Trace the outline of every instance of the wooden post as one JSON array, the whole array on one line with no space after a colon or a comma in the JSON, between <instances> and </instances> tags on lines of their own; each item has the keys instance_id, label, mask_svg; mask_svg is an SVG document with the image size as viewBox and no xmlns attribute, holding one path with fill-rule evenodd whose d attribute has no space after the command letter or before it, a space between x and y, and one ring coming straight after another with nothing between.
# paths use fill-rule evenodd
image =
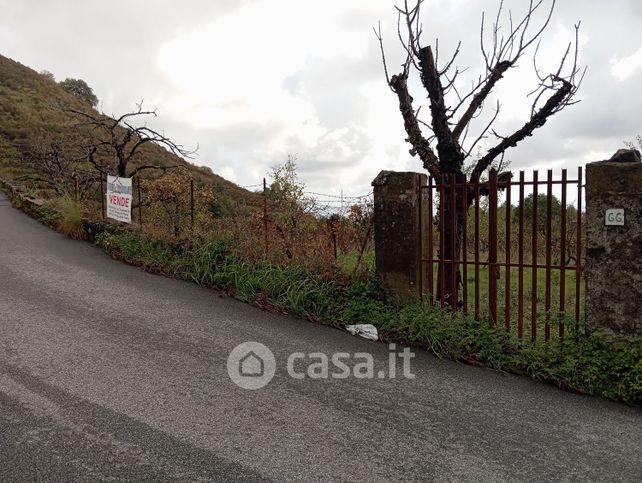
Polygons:
<instances>
[{"instance_id":1,"label":"wooden post","mask_svg":"<svg viewBox=\"0 0 642 483\"><path fill-rule=\"evenodd\" d=\"M190 181L190 199L191 221L191 225L192 231L194 228L194 224L195 206L194 185L194 181L192 178Z\"/></svg>"},{"instance_id":2,"label":"wooden post","mask_svg":"<svg viewBox=\"0 0 642 483\"><path fill-rule=\"evenodd\" d=\"M267 179L263 178L263 224L264 236L265 252L267 256L269 243L268 236L268 219L267 196L267 187L266 180Z\"/></svg>"},{"instance_id":3,"label":"wooden post","mask_svg":"<svg viewBox=\"0 0 642 483\"><path fill-rule=\"evenodd\" d=\"M142 209L142 205L141 186L140 177L137 177L137 183L138 201L138 205L139 223L142 229L143 224Z\"/></svg>"},{"instance_id":4,"label":"wooden post","mask_svg":"<svg viewBox=\"0 0 642 483\"><path fill-rule=\"evenodd\" d=\"M100 178L99 185L100 183L101 203L101 210L102 218L104 221L106 214L105 215L106 208L105 206L106 202L106 198L104 182L104 177L103 173L100 173Z\"/></svg>"}]
</instances>

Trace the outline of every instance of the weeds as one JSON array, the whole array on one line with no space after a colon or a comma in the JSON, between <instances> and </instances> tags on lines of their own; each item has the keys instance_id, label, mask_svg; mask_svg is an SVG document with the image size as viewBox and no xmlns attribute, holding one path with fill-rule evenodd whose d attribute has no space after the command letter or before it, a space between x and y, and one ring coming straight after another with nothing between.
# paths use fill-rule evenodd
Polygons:
<instances>
[{"instance_id":1,"label":"weeds","mask_svg":"<svg viewBox=\"0 0 642 483\"><path fill-rule=\"evenodd\" d=\"M427 349L439 356L520 374L570 390L635 404L642 404L642 341L612 347L598 334L588 336L579 334L576 342L531 345L529 341L520 341L511 333L490 327L487 321L476 321L459 313L455 314L421 303L398 307L386 303L379 282L369 275L342 283L300 268L275 266L264 262L243 261L235 252L232 240L223 238L196 241L189 246L172 245L168 242L149 240L137 233L101 234L96 242L111 255L154 272L169 274L207 286L222 289L240 299L267 308L290 313L306 318L333 324L371 323L379 329L383 340L401 342Z\"/></svg>"},{"instance_id":2,"label":"weeds","mask_svg":"<svg viewBox=\"0 0 642 483\"><path fill-rule=\"evenodd\" d=\"M83 235L82 215L80 205L70 197L62 197L55 204L58 212L60 213L60 217L57 221L57 228L63 233L74 239L81 239Z\"/></svg>"}]
</instances>

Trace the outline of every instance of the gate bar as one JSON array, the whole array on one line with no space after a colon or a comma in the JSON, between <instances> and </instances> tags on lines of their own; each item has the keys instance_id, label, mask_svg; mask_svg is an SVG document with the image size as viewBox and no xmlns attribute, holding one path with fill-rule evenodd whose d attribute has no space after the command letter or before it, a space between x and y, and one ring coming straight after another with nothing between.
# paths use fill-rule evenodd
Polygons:
<instances>
[{"instance_id":1,"label":"gate bar","mask_svg":"<svg viewBox=\"0 0 642 483\"><path fill-rule=\"evenodd\" d=\"M425 272L423 260L423 192L421 182L421 174L416 174L417 189L417 193L418 221L417 219L418 227L418 261L417 265L418 275L418 290L419 300L423 302L424 288L424 274Z\"/></svg>"},{"instance_id":2,"label":"gate bar","mask_svg":"<svg viewBox=\"0 0 642 483\"><path fill-rule=\"evenodd\" d=\"M519 229L518 252L518 335L520 342L523 337L524 300L524 216L524 179L525 175L524 171L520 171L519 190Z\"/></svg>"},{"instance_id":3,"label":"gate bar","mask_svg":"<svg viewBox=\"0 0 642 483\"><path fill-rule=\"evenodd\" d=\"M532 260L531 275L531 342L535 344L537 336L537 278L538 270L537 266L538 262L537 250L538 210L538 171L534 169L533 176L533 193L532 224L532 251L531 256Z\"/></svg>"},{"instance_id":4,"label":"gate bar","mask_svg":"<svg viewBox=\"0 0 642 483\"><path fill-rule=\"evenodd\" d=\"M439 187L440 192L439 211L440 220L439 218L440 228L439 233L440 243L439 266L439 284L440 306L443 310L445 306L445 265L444 261L445 251L445 244L444 229L445 225L444 214L444 191L445 179L443 174L441 173Z\"/></svg>"},{"instance_id":5,"label":"gate bar","mask_svg":"<svg viewBox=\"0 0 642 483\"><path fill-rule=\"evenodd\" d=\"M505 306L504 308L505 328L508 332L510 329L511 293L511 213L512 209L511 202L511 178L509 177L506 182L506 198L505 205L506 209L505 218L505 254L506 266L504 274L505 274Z\"/></svg>"},{"instance_id":6,"label":"gate bar","mask_svg":"<svg viewBox=\"0 0 642 483\"><path fill-rule=\"evenodd\" d=\"M581 225L582 221L582 217L581 213L582 209L582 169L581 165L578 169L577 196L578 196L576 236L576 261L575 265L576 269L575 286L575 321L576 337L579 337L580 317L580 301L581 279L581 273L582 269L581 264L582 242L582 229Z\"/></svg>"},{"instance_id":7,"label":"gate bar","mask_svg":"<svg viewBox=\"0 0 642 483\"><path fill-rule=\"evenodd\" d=\"M553 194L552 190L553 172L549 169L547 172L547 191L546 224L546 245L545 300L545 342L549 342L551 334L551 287L552 239L552 200Z\"/></svg>"},{"instance_id":8,"label":"gate bar","mask_svg":"<svg viewBox=\"0 0 642 483\"><path fill-rule=\"evenodd\" d=\"M467 270L468 266L467 253L468 243L467 243L468 203L468 187L465 175L462 181L462 259L463 263L462 272L463 310L466 315L468 311L468 277Z\"/></svg>"},{"instance_id":9,"label":"gate bar","mask_svg":"<svg viewBox=\"0 0 642 483\"><path fill-rule=\"evenodd\" d=\"M475 319L479 320L480 296L480 277L479 268L480 264L479 260L480 244L479 235L480 237L479 217L480 197L479 180L475 178L474 185L475 198L474 221L474 234L475 248L474 252L475 282Z\"/></svg>"},{"instance_id":10,"label":"gate bar","mask_svg":"<svg viewBox=\"0 0 642 483\"><path fill-rule=\"evenodd\" d=\"M489 177L489 268L488 272L489 310L490 321L492 326L496 326L498 321L497 316L497 277L499 268L497 264L497 170L491 169Z\"/></svg>"},{"instance_id":11,"label":"gate bar","mask_svg":"<svg viewBox=\"0 0 642 483\"><path fill-rule=\"evenodd\" d=\"M559 336L561 342L564 338L565 310L565 294L566 272L566 236L567 214L567 187L566 183L567 177L567 170L563 168L562 173L561 211L560 230L561 241L560 252L560 284L559 293L560 297L559 302Z\"/></svg>"},{"instance_id":12,"label":"gate bar","mask_svg":"<svg viewBox=\"0 0 642 483\"><path fill-rule=\"evenodd\" d=\"M429 175L428 196L428 247L429 261L428 280L430 296L430 302L431 306L434 305L435 300L434 279L434 262L433 231L434 227L433 212L433 177Z\"/></svg>"},{"instance_id":13,"label":"gate bar","mask_svg":"<svg viewBox=\"0 0 642 483\"><path fill-rule=\"evenodd\" d=\"M450 174L450 202L452 212L450 222L451 237L450 244L451 255L450 258L451 275L450 280L450 296L449 300L452 311L456 311L458 302L457 277L457 255L456 251L457 231L457 206L456 199L455 174Z\"/></svg>"}]
</instances>

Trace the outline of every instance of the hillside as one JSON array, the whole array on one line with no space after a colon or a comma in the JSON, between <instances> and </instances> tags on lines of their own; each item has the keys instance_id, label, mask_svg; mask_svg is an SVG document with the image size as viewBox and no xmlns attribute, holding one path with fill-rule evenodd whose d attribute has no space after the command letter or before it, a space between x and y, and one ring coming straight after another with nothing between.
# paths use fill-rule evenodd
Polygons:
<instances>
[{"instance_id":1,"label":"hillside","mask_svg":"<svg viewBox=\"0 0 642 483\"><path fill-rule=\"evenodd\" d=\"M73 109L98 114L87 103L68 93L54 81L19 63L0 55L0 176L15 177L26 172L22 156L30 147L44 139L61 139L70 134L78 135L78 117L63 109ZM133 165L146 164L181 165L186 167L195 179L214 187L215 192L237 204L252 205L261 204L258 196L211 172L209 168L196 166L173 154L158 145L148 144L142 147L140 155Z\"/></svg>"}]
</instances>

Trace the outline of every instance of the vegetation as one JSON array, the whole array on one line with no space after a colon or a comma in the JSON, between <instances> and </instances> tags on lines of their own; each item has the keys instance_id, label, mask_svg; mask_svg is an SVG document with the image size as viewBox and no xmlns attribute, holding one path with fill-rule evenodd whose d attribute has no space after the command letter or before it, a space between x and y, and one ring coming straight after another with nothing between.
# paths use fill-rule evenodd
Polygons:
<instances>
[{"instance_id":1,"label":"vegetation","mask_svg":"<svg viewBox=\"0 0 642 483\"><path fill-rule=\"evenodd\" d=\"M231 239L212 238L187 245L178 245L146 238L135 232L121 234L102 234L97 242L109 255L154 272L164 274L224 290L243 300L271 309L338 326L355 323L372 323L380 330L383 340L402 342L433 351L437 355L475 364L482 364L496 369L527 375L534 379L551 383L565 389L597 395L631 404L642 404L642 341L613 349L598 334L587 336L570 330L566 344L521 342L510 333L491 328L486 320L475 321L459 313L455 314L420 303L399 308L385 302L378 282L368 274L349 278L329 277L296 267L279 267L263 262L253 262L240 258Z\"/></svg>"},{"instance_id":2,"label":"vegetation","mask_svg":"<svg viewBox=\"0 0 642 483\"><path fill-rule=\"evenodd\" d=\"M397 99L406 134L406 141L411 145L410 154L419 157L425 169L437 180L443 178L446 183L459 183L465 180L471 184L480 181L486 172L498 163L498 186L503 189L512 175L509 171L501 172L506 152L531 136L551 118L575 102L575 97L583 78L582 68L578 68L579 24L575 26L575 38L561 55L557 70L546 74L538 70L537 55L541 38L551 20L555 6L554 0L548 6L542 1L530 2L524 16L514 18L510 10L506 11L501 1L490 26L485 25L486 16L482 14L480 34L482 73L469 87L460 83L459 75L469 68L460 69L456 62L462 46L460 41L454 48L452 56L445 59L439 56L439 39L432 45L425 43L420 13L425 0L415 0L397 8L397 34L405 54L399 74L389 75L381 29L375 30L380 46L385 78L388 86ZM511 133L499 133L493 128L502 108L498 99L492 114L487 108L498 85L511 70L518 67L529 51L533 52L534 80L532 91L533 101L529 116L521 127ZM444 227L444 259L457 260L462 249L461 234L464 210L472 204L473 196L458 194L439 199L440 209L446 218L455 222ZM426 123L419 117L423 105L416 106L408 85L414 74L427 94L429 116ZM476 159L472 159L482 140L491 139L488 150ZM450 280L452 270L460 277L458 264L444 265L445 280ZM456 302L450 286L441 293L452 307ZM543 9L544 19L538 26L536 18ZM473 121L485 113L487 117L478 125Z\"/></svg>"},{"instance_id":3,"label":"vegetation","mask_svg":"<svg viewBox=\"0 0 642 483\"><path fill-rule=\"evenodd\" d=\"M33 153L64 140L67 146L82 146L90 144L89 126L81 127L80 118L74 111L83 112L95 116L100 115L85 100L69 93L46 72L40 73L0 55L0 176L13 181L22 176L35 177L42 174L33 164ZM197 182L209 186L216 193L219 206L239 206L260 207L262 202L261 197L230 182L215 174L208 167L197 167L180 157L153 143L145 143L128 167L132 170L144 165L183 166ZM31 179L20 181L24 189L33 193L34 197L46 199L58 196L48 184ZM94 184L93 196L94 205L81 204L95 213L99 209L98 186ZM78 167L96 172L91 163ZM154 175L150 174L146 177L152 179Z\"/></svg>"},{"instance_id":4,"label":"vegetation","mask_svg":"<svg viewBox=\"0 0 642 483\"><path fill-rule=\"evenodd\" d=\"M95 240L111 256L152 271L224 290L245 301L270 309L334 325L369 322L379 327L384 340L401 341L434 351L437 355L527 375L569 389L637 404L642 403L642 343L623 345L614 350L597 335L585 336L569 322L565 344L554 338L550 343L519 341L514 331L490 328L483 311L477 322L461 313L453 314L422 302L399 308L387 303L373 274L374 256L371 241L372 214L369 202L354 204L345 216L323 211L307 196L296 175L296 158L290 157L285 164L275 167L265 194L248 192L158 146L153 140L137 144L142 138L122 125L93 111L84 100L68 93L47 73L40 74L0 56L0 176L20 181L23 194L38 201L30 204L29 211L40 220L77 239L85 235L83 224L100 217L100 192L95 171L114 171L114 153L103 153L92 162L79 154L96 140L85 130L92 127L79 122L79 117L91 122L106 123L117 139L126 140L129 132L135 141L118 165L127 174L141 174L146 166L175 167L160 177L147 170L134 193L134 226L126 229L109 227ZM514 276L509 294L500 291L500 302L508 297L514 302ZM567 280L567 297L572 297L573 284ZM499 209L501 238L502 218L509 210ZM560 216L561 207L554 203L554 216ZM481 270L482 287L489 274ZM527 272L525 291L529 290L530 277ZM118 142L109 149L129 145ZM468 272L469 295L473 292ZM482 219L486 218L485 208L481 207Z\"/></svg>"},{"instance_id":5,"label":"vegetation","mask_svg":"<svg viewBox=\"0 0 642 483\"><path fill-rule=\"evenodd\" d=\"M627 148L630 149L636 149L640 151L642 151L642 135L638 134L636 137L636 143L632 142L633 141L628 141L624 143Z\"/></svg>"},{"instance_id":6,"label":"vegetation","mask_svg":"<svg viewBox=\"0 0 642 483\"><path fill-rule=\"evenodd\" d=\"M84 80L68 78L60 82L60 86L70 94L86 102L90 107L95 108L98 104L98 99L93 90ZM50 77L50 73L44 73L45 77Z\"/></svg>"},{"instance_id":7,"label":"vegetation","mask_svg":"<svg viewBox=\"0 0 642 483\"><path fill-rule=\"evenodd\" d=\"M57 221L57 225L61 232L75 239L81 239L84 234L82 221L81 208L77 201L73 200L68 195L57 200L57 208L61 216Z\"/></svg>"}]
</instances>

